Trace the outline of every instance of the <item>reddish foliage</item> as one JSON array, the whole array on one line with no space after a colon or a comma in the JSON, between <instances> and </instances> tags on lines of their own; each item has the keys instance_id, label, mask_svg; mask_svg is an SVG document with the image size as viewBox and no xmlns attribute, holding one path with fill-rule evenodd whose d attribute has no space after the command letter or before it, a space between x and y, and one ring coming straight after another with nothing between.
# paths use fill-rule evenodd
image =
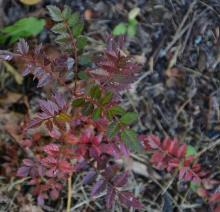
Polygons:
<instances>
[{"instance_id":1,"label":"reddish foliage","mask_svg":"<svg viewBox=\"0 0 220 212\"><path fill-rule=\"evenodd\" d=\"M53 95L52 98L53 101L49 100L39 100L39 105L42 112L37 114L37 117L32 120L31 121L28 127L31 128L39 126L42 122L46 121L46 125L49 131L52 131L53 129L53 122L50 121L51 118L56 118L56 116L60 114L65 112L67 108L67 105L62 95L58 93L57 93Z\"/></svg>"},{"instance_id":2,"label":"reddish foliage","mask_svg":"<svg viewBox=\"0 0 220 212\"><path fill-rule=\"evenodd\" d=\"M219 183L219 182L212 180L207 177L208 173L203 170L201 164L197 162L195 158L191 155L187 157L186 150L187 146L184 144L179 144L178 140L166 138L161 142L160 138L154 135L150 135L148 136L140 136L140 140L141 139L144 146L147 151L151 152L151 157L150 161L156 168L162 170L166 170L170 172L175 170L178 171L178 178L183 181L194 183L200 187L196 190L199 196L203 197L204 199L208 199L210 203L212 203L220 201L220 192L214 193L210 192L206 189L207 185L214 185Z\"/></svg>"},{"instance_id":3,"label":"reddish foliage","mask_svg":"<svg viewBox=\"0 0 220 212\"><path fill-rule=\"evenodd\" d=\"M96 64L99 69L97 69L90 71L91 75L96 79L98 79L104 89L110 89L116 92L123 89L128 88L129 84L135 80L136 79L135 74L140 68L137 64L133 62L131 57L124 55L126 54L122 52L122 49L124 45L124 38L123 36L116 38L115 38L109 35L107 48L103 56L99 58L98 62Z\"/></svg>"}]
</instances>

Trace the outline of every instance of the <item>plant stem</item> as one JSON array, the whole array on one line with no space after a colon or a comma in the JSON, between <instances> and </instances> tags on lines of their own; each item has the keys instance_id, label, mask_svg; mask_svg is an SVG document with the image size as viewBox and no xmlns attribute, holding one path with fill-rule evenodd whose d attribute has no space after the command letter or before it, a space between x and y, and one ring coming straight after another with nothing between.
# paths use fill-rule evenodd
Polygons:
<instances>
[{"instance_id":1,"label":"plant stem","mask_svg":"<svg viewBox=\"0 0 220 212\"><path fill-rule=\"evenodd\" d=\"M67 207L66 212L70 212L71 204L72 189L72 175L70 175L68 179L68 190L67 203Z\"/></svg>"}]
</instances>

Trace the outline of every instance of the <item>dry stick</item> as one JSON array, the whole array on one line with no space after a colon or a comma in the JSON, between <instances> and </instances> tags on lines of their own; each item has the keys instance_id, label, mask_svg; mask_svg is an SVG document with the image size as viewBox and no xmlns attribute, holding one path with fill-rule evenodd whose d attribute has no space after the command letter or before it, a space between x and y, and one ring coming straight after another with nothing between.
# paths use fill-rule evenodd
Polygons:
<instances>
[{"instance_id":1,"label":"dry stick","mask_svg":"<svg viewBox=\"0 0 220 212\"><path fill-rule=\"evenodd\" d=\"M181 205L182 208L184 204L184 203L186 200L189 193L191 189L190 187L189 187L186 192L182 200L180 205Z\"/></svg>"},{"instance_id":2,"label":"dry stick","mask_svg":"<svg viewBox=\"0 0 220 212\"><path fill-rule=\"evenodd\" d=\"M99 195L98 195L92 199L89 199L79 203L72 208L71 208L70 212L72 212L76 209L86 204L87 205L91 202L95 200L100 198L101 197L105 196L107 194L103 193Z\"/></svg>"},{"instance_id":3,"label":"dry stick","mask_svg":"<svg viewBox=\"0 0 220 212\"><path fill-rule=\"evenodd\" d=\"M178 170L176 170L172 178L164 188L163 186L163 189L158 193L154 199L155 202L159 197L160 195L164 195L167 191L168 193L168 190L172 185L174 181L175 180L178 173Z\"/></svg>"},{"instance_id":4,"label":"dry stick","mask_svg":"<svg viewBox=\"0 0 220 212\"><path fill-rule=\"evenodd\" d=\"M187 12L178 28L175 34L173 39L168 45L165 49L165 52L169 51L169 50L176 42L185 32L187 30L188 26L186 27L182 30L181 30L183 27L187 19L191 12L192 12L193 8L197 2L198 1L194 1L190 6Z\"/></svg>"},{"instance_id":5,"label":"dry stick","mask_svg":"<svg viewBox=\"0 0 220 212\"><path fill-rule=\"evenodd\" d=\"M199 0L199 3L203 4L205 6L209 9L212 10L215 14L216 12L216 14L220 19L220 14L216 11L218 10L216 10L211 6L207 3L206 3L201 0Z\"/></svg>"},{"instance_id":6,"label":"dry stick","mask_svg":"<svg viewBox=\"0 0 220 212\"><path fill-rule=\"evenodd\" d=\"M68 179L68 190L67 203L67 207L66 212L70 212L71 204L72 190L72 175L70 175Z\"/></svg>"},{"instance_id":7,"label":"dry stick","mask_svg":"<svg viewBox=\"0 0 220 212\"><path fill-rule=\"evenodd\" d=\"M189 29L186 35L186 37L183 43L182 48L180 52L181 56L184 52L185 48L190 36L192 29L194 25L195 19L197 18L193 17L193 20L189 27Z\"/></svg>"},{"instance_id":8,"label":"dry stick","mask_svg":"<svg viewBox=\"0 0 220 212\"><path fill-rule=\"evenodd\" d=\"M178 209L180 211L182 211L178 203L177 202L168 191L167 192L166 190L167 194L171 200ZM153 178L151 178L152 181L159 186L162 190L163 191L165 191L165 189L163 185L157 180ZM178 193L177 195L181 198L182 198Z\"/></svg>"},{"instance_id":9,"label":"dry stick","mask_svg":"<svg viewBox=\"0 0 220 212\"><path fill-rule=\"evenodd\" d=\"M188 24L178 33L176 32L173 39L168 45L165 49L165 52L168 52L171 47L181 38L188 29L189 28L201 17L208 11L206 10L203 11L191 21L192 22Z\"/></svg>"},{"instance_id":10,"label":"dry stick","mask_svg":"<svg viewBox=\"0 0 220 212\"><path fill-rule=\"evenodd\" d=\"M217 140L213 143L211 144L207 147L202 150L195 155L195 158L198 158L207 151L219 145L220 145L220 139Z\"/></svg>"}]
</instances>

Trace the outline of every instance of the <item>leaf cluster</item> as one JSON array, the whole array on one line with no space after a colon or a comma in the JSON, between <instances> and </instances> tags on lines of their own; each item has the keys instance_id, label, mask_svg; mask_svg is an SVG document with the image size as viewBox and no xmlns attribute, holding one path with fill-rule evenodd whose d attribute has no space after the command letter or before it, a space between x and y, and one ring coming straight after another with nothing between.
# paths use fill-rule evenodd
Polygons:
<instances>
[{"instance_id":1,"label":"leaf cluster","mask_svg":"<svg viewBox=\"0 0 220 212\"><path fill-rule=\"evenodd\" d=\"M82 49L86 46L87 42L87 38L84 36L82 34L84 28L84 24L83 23L80 19L80 14L77 12L72 13L72 12L71 8L65 5L64 9L62 12L58 7L54 6L47 6L47 8L52 19L52 20L57 23L50 29L57 35L55 39L55 42L61 46L63 50L70 51L74 48L75 49L80 50Z\"/></svg>"}]
</instances>

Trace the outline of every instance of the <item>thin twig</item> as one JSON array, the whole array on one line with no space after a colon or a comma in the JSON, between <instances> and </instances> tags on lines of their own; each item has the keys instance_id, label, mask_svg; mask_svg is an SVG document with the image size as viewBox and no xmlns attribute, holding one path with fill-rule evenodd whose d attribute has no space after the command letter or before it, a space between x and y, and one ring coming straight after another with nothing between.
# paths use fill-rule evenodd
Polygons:
<instances>
[{"instance_id":1,"label":"thin twig","mask_svg":"<svg viewBox=\"0 0 220 212\"><path fill-rule=\"evenodd\" d=\"M72 175L70 175L68 179L68 190L67 203L67 207L66 212L70 212L71 210L71 204L72 190Z\"/></svg>"},{"instance_id":2,"label":"thin twig","mask_svg":"<svg viewBox=\"0 0 220 212\"><path fill-rule=\"evenodd\" d=\"M195 155L195 158L198 158L207 151L219 145L220 145L220 139L217 140L213 143L212 143L207 147L203 149Z\"/></svg>"}]
</instances>

